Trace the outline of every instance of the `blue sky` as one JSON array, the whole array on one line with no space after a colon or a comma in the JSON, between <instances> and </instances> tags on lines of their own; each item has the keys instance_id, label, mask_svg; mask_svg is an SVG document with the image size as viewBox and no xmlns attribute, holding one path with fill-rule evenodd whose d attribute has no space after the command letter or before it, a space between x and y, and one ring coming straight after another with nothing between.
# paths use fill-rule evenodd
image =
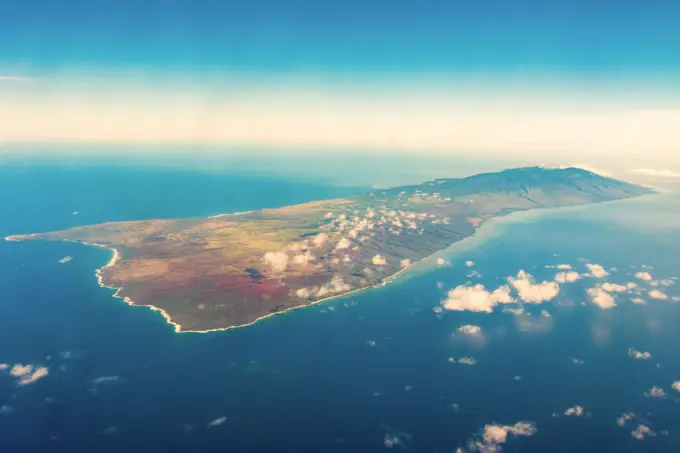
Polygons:
<instances>
[{"instance_id":1,"label":"blue sky","mask_svg":"<svg viewBox=\"0 0 680 453\"><path fill-rule=\"evenodd\" d=\"M550 150L554 153L589 148L591 152L636 154L648 136L659 141L651 146L662 161L680 154L671 137L680 126L680 2L668 0L569 1L507 0L467 1L346 0L329 2L316 0L73 0L69 1L27 0L3 3L0 13L0 142L28 141L69 142L203 143L236 146L360 148L389 148L431 150ZM225 132L224 123L235 128Z\"/></svg>"},{"instance_id":2,"label":"blue sky","mask_svg":"<svg viewBox=\"0 0 680 453\"><path fill-rule=\"evenodd\" d=\"M515 0L458 1L352 0L335 1L303 0L246 0L226 1L204 0L71 0L55 2L48 0L25 0L4 3L0 20L0 61L5 67L17 65L32 70L53 70L71 66L177 68L196 70L295 71L514 71L518 70L561 71L594 74L680 72L677 50L680 46L680 3L670 0L567 1Z\"/></svg>"}]
</instances>

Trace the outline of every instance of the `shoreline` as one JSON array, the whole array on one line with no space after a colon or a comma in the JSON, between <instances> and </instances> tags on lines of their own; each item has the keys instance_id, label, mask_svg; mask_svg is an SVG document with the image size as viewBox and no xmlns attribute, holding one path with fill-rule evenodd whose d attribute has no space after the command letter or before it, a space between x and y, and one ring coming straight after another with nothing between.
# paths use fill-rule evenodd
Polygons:
<instances>
[{"instance_id":1,"label":"shoreline","mask_svg":"<svg viewBox=\"0 0 680 453\"><path fill-rule=\"evenodd\" d=\"M142 305L135 303L130 297L118 295L124 288L107 285L103 282L102 271L107 268L115 265L122 258L117 248L101 244L81 241L61 240L65 242L77 243L109 250L112 252L112 256L105 265L95 270L95 275L100 287L115 290L112 297L123 300L127 305L135 307L144 307L153 311L160 313L168 324L172 325L175 333L196 333L200 334L223 331L251 326L265 319L299 309L308 307L339 298L386 286L408 271L449 250L473 241L480 238L480 231L511 217L517 217L522 214L527 215L543 214L570 209L581 209L593 205L604 203L624 202L659 194L658 193L630 197L622 199L586 203L575 205L551 208L534 208L502 214L482 221L471 234L401 269L379 281L378 283L313 301L307 304L291 307L287 309L262 316L249 323L203 330L184 330L181 324L173 320L171 315L163 309L154 305ZM17 235L6 236L5 241L20 242L20 240L14 239ZM230 214L221 214L213 217L244 214L252 211Z\"/></svg>"}]
</instances>

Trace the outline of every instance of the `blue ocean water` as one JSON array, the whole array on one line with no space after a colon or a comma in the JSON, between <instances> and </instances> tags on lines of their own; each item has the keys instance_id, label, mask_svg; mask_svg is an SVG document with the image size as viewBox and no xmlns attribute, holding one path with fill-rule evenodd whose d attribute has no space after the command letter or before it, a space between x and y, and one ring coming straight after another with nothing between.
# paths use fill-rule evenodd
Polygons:
<instances>
[{"instance_id":1,"label":"blue ocean water","mask_svg":"<svg viewBox=\"0 0 680 453\"><path fill-rule=\"evenodd\" d=\"M442 253L451 265L426 264L387 286L270 318L249 328L204 334L176 334L157 312L126 305L98 286L93 272L108 261L110 252L69 243L0 243L0 363L46 366L50 375L22 387L8 371L0 371L0 407L8 407L0 416L0 451L21 452L273 451L376 452L388 450L385 438L400 440L391 448L423 452L454 452L488 424L511 425L522 420L536 423L536 435L508 439L504 451L541 452L675 452L680 448L680 395L670 385L680 379L680 302L680 282L662 289L669 298L635 305L628 294L617 294L617 306L607 311L594 306L585 292L598 282L590 277L560 287L560 294L549 303L526 306L532 317L508 313L434 312L448 290L469 281L495 288L523 268L539 281L553 279L556 270L544 266L567 263L583 274L586 260L616 271L601 281L624 284L635 280L633 273L646 269L658 280L680 276L680 203L673 193L582 208L514 215L486 225L476 238ZM82 165L54 169L34 166L5 167L0 170L0 236L49 230L109 220L206 215L297 203L305 200L350 195L364 189L241 175ZM484 335L470 339L455 332L464 324L480 325ZM637 441L630 432L643 421L656 435ZM627 355L630 347L653 354L650 360L636 360ZM583 417L564 417L565 409L578 405L586 410ZM450 363L449 357L475 357L475 366ZM616 418L631 411L638 415L622 429ZM654 385L665 389L665 398L644 396ZM481 276L465 276L474 268Z\"/></svg>"}]
</instances>

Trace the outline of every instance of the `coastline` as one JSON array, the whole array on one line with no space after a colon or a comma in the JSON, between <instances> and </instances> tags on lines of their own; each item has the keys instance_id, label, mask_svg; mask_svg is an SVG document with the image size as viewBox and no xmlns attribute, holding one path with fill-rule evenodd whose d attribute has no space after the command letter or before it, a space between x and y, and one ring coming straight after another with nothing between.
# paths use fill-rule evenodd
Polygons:
<instances>
[{"instance_id":1,"label":"coastline","mask_svg":"<svg viewBox=\"0 0 680 453\"><path fill-rule=\"evenodd\" d=\"M379 288L391 283L401 276L405 275L407 271L411 271L422 266L426 262L447 252L479 239L485 239L487 230L498 224L509 219L515 221L518 217L543 215L566 210L577 210L604 203L628 202L648 196L658 195L658 192L639 196L628 197L623 199L584 203L575 205L551 208L534 208L506 213L483 220L474 230L471 234L401 269L379 281L378 283L313 301L304 305L300 305L259 317L249 323L203 330L184 330L181 324L173 320L171 315L162 308L152 305L143 305L137 304L130 298L119 294L124 288L107 285L103 282L102 271L107 268L115 265L121 258L121 254L116 248L102 244L80 241L62 240L66 242L78 243L112 251L112 256L106 264L94 272L100 287L115 290L113 297L123 300L126 304L136 307L144 307L161 314L167 323L171 325L176 333L207 333L223 331L251 326L265 319L299 309L308 307L343 297L360 293L367 290ZM19 242L18 235L5 236L5 241ZM234 215L243 214L251 211L238 213L217 215Z\"/></svg>"}]
</instances>

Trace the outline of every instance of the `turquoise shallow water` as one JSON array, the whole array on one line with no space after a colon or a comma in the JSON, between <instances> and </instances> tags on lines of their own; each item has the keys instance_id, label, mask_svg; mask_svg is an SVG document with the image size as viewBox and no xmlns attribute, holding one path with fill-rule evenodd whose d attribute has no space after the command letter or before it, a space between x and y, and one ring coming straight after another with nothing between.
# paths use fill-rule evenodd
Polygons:
<instances>
[{"instance_id":1,"label":"turquoise shallow water","mask_svg":"<svg viewBox=\"0 0 680 453\"><path fill-rule=\"evenodd\" d=\"M423 452L455 451L486 424L534 421L538 431L533 437L510 438L504 449L511 452L677 451L680 445L680 403L670 383L680 379L680 304L670 298L680 296L680 283L662 288L670 300L648 300L646 305L634 305L629 294L617 295L617 307L605 311L593 305L585 292L599 281L589 278L561 286L559 296L546 304L526 306L532 317L503 313L433 312L449 290L470 280L494 288L523 268L539 280L552 279L557 271L544 266L566 263L585 273L585 260L615 269L604 281L625 285L644 264L656 280L680 276L680 205L673 193L660 196L588 207L511 216L485 226L476 239L441 253L452 264L440 267L431 262L382 288L277 316L247 328L207 334L175 334L157 313L123 304L97 285L93 272L109 260L108 251L65 243L0 243L0 363L46 366L50 375L23 387L6 371L0 373L0 405L12 408L0 416L0 445L3 451L150 451L268 451L385 452L385 437L402 442L392 448ZM41 231L106 220L215 214L352 194L362 189L306 182L222 174L82 166L56 171L32 167L1 169L0 235ZM454 333L463 324L480 325L484 336L474 339ZM642 421L657 434L640 441L629 434ZM584 406L587 417L552 416L576 405ZM630 347L653 354L651 360L635 360L626 354ZM623 411L641 416L620 429L615 423ZM656 385L666 390L665 398L650 398L643 394ZM475 357L475 366L449 363L448 358ZM66 255L74 258L67 264L56 263ZM482 276L466 277L472 268ZM544 308L552 317L539 315Z\"/></svg>"}]
</instances>

